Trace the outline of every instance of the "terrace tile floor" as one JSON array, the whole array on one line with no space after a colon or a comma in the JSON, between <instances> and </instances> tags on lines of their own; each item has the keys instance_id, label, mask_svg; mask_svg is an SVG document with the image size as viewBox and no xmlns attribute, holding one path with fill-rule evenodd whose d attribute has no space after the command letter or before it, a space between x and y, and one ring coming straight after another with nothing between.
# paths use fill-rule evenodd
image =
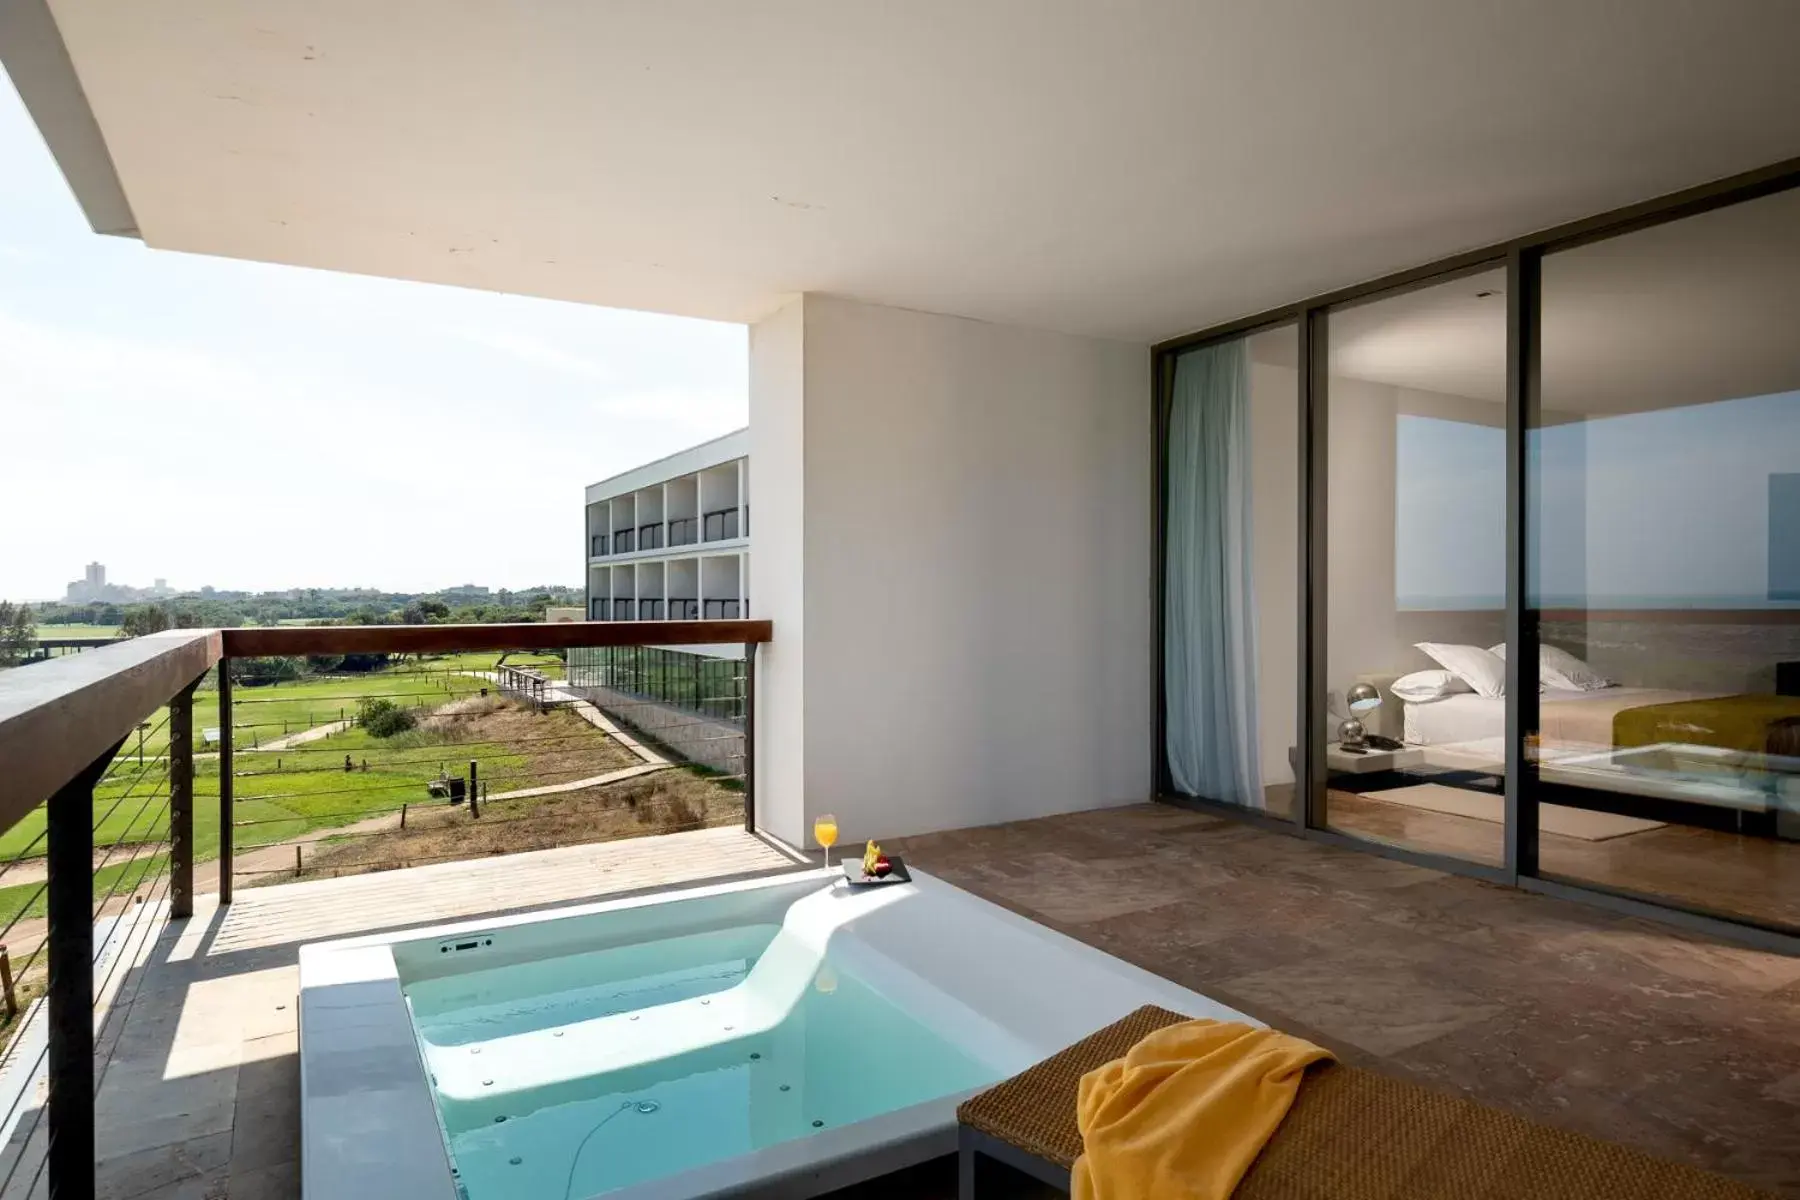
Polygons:
<instances>
[{"instance_id":1,"label":"terrace tile floor","mask_svg":"<svg viewBox=\"0 0 1800 1200\"><path fill-rule=\"evenodd\" d=\"M1800 1197L1800 958L1739 948L1656 923L1269 832L1230 819L1162 805L1139 805L895 841L910 862L979 895L1331 1049L1349 1061L1459 1092L1526 1115Z\"/></svg>"},{"instance_id":2,"label":"terrace tile floor","mask_svg":"<svg viewBox=\"0 0 1800 1200\"><path fill-rule=\"evenodd\" d=\"M1344 1058L1800 1196L1800 959L1740 949L1659 925L1310 842L1167 806L1140 805L896 841L911 862L998 903L1334 1049ZM100 1195L115 1200L286 1200L298 1196L298 1066L295 1028L296 950L302 942L793 866L781 851L736 829L715 830L245 891L224 911L204 896L192 921L171 924L154 944L116 1033L100 1096ZM864 1198L954 1196L954 1176L939 1164L855 1193Z\"/></svg>"}]
</instances>

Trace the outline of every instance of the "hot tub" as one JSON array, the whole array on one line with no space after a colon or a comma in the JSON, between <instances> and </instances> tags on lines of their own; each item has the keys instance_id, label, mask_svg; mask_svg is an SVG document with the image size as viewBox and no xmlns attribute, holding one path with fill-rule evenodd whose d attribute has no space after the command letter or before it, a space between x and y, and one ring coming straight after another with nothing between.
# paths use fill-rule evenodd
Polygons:
<instances>
[{"instance_id":1,"label":"hot tub","mask_svg":"<svg viewBox=\"0 0 1800 1200\"><path fill-rule=\"evenodd\" d=\"M304 1195L322 1200L559 1200L821 1193L953 1151L956 1103L1146 1003L1225 1020L1243 1017L1196 994L916 871L912 883L853 891L835 873L806 873L304 947L300 955Z\"/></svg>"}]
</instances>

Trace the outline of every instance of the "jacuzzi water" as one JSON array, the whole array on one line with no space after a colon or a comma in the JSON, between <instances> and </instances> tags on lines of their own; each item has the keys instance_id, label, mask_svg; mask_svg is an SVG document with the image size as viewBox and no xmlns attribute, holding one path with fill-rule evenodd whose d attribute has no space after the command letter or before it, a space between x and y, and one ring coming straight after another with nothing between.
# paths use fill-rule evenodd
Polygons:
<instances>
[{"instance_id":1,"label":"jacuzzi water","mask_svg":"<svg viewBox=\"0 0 1800 1200\"><path fill-rule=\"evenodd\" d=\"M913 1018L827 949L789 944L776 924L747 924L597 950L474 969L403 984L459 1188L469 1200L578 1200L989 1084L1005 1072L972 1056Z\"/></svg>"}]
</instances>

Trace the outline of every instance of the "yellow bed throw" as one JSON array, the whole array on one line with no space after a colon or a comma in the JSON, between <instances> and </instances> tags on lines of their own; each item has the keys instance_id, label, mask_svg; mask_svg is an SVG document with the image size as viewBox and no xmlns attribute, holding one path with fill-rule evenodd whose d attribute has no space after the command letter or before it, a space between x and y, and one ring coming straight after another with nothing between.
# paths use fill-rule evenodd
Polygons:
<instances>
[{"instance_id":1,"label":"yellow bed throw","mask_svg":"<svg viewBox=\"0 0 1800 1200\"><path fill-rule=\"evenodd\" d=\"M1302 1039L1240 1023L1197 1020L1163 1028L1140 1041L1123 1057L1085 1075L1079 1085L1077 1117L1085 1151L1073 1167L1072 1200L1226 1200L1291 1107L1307 1065L1331 1057L1330 1053Z\"/></svg>"}]
</instances>

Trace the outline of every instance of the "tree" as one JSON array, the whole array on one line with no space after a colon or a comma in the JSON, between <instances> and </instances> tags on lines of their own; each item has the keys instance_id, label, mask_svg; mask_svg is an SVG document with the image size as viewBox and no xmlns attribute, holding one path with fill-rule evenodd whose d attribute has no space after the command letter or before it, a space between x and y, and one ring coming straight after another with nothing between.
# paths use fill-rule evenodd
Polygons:
<instances>
[{"instance_id":1,"label":"tree","mask_svg":"<svg viewBox=\"0 0 1800 1200\"><path fill-rule=\"evenodd\" d=\"M137 605L126 610L121 624L121 634L126 637L136 637L159 632L172 628L174 624L171 614L164 605Z\"/></svg>"},{"instance_id":2,"label":"tree","mask_svg":"<svg viewBox=\"0 0 1800 1200\"><path fill-rule=\"evenodd\" d=\"M0 601L0 667L14 666L29 660L36 646L36 630L30 605Z\"/></svg>"}]
</instances>

